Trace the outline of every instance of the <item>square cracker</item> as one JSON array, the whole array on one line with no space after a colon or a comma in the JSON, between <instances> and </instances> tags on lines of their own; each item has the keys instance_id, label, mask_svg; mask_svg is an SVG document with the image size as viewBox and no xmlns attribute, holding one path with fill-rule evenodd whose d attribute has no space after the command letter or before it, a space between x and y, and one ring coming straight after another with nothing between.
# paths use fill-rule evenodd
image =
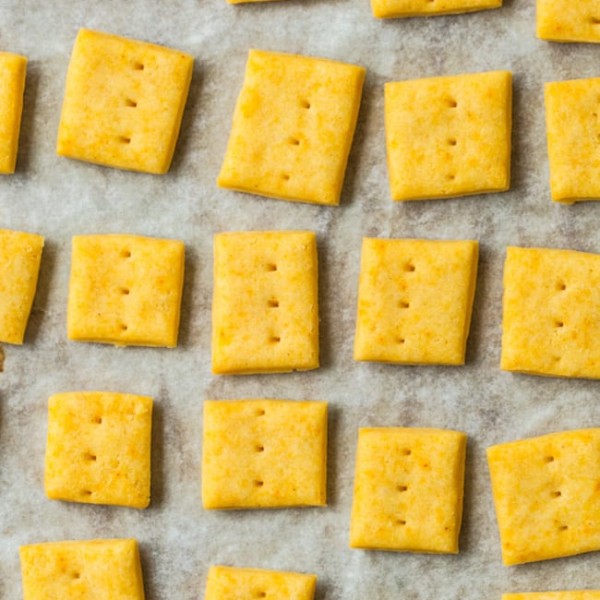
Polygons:
<instances>
[{"instance_id":1,"label":"square cracker","mask_svg":"<svg viewBox=\"0 0 600 600\"><path fill-rule=\"evenodd\" d=\"M112 504L146 509L150 501L152 401L149 397L107 392L70 392L51 396L49 400L48 421L48 432L45 463L45 490L48 498L53 499L98 504Z\"/></svg>"},{"instance_id":2,"label":"square cracker","mask_svg":"<svg viewBox=\"0 0 600 600\"><path fill-rule=\"evenodd\" d=\"M460 432L436 429L398 428L361 428L359 432L350 537L350 547L358 548L436 553L457 553L462 516L463 488L466 447L466 435Z\"/></svg>"},{"instance_id":3,"label":"square cracker","mask_svg":"<svg viewBox=\"0 0 600 600\"><path fill-rule=\"evenodd\" d=\"M15 344L22 344L35 295L44 241L42 236L35 234L0 229L0 342Z\"/></svg>"},{"instance_id":4,"label":"square cracker","mask_svg":"<svg viewBox=\"0 0 600 600\"><path fill-rule=\"evenodd\" d=\"M214 239L214 283L212 349L212 369L215 374L278 372L316 369L319 365L317 259L316 236L312 231L280 231L276 232L246 232L217 234Z\"/></svg>"},{"instance_id":5,"label":"square cracker","mask_svg":"<svg viewBox=\"0 0 600 600\"><path fill-rule=\"evenodd\" d=\"M600 315L597 310L600 305L600 255L569 250L508 247L504 270L503 324L501 366L504 370L551 376L590 378L600 378Z\"/></svg>"},{"instance_id":6,"label":"square cracker","mask_svg":"<svg viewBox=\"0 0 600 600\"><path fill-rule=\"evenodd\" d=\"M574 555L600 549L600 531L597 526L600 516L600 428L562 432L493 446L487 449L494 501L501 541L503 563L511 565Z\"/></svg>"},{"instance_id":7,"label":"square cracker","mask_svg":"<svg viewBox=\"0 0 600 600\"><path fill-rule=\"evenodd\" d=\"M204 509L232 508L268 508L292 506L322 506L326 504L327 414L327 404L323 402L272 400L240 400L236 401L205 401L204 407L202 478L202 497Z\"/></svg>"},{"instance_id":8,"label":"square cracker","mask_svg":"<svg viewBox=\"0 0 600 600\"><path fill-rule=\"evenodd\" d=\"M433 15L439 15L470 12L501 7L502 5L502 0L438 0L434 2L431 0L371 0L371 4L374 16L380 18L390 18L409 17Z\"/></svg>"},{"instance_id":9,"label":"square cracker","mask_svg":"<svg viewBox=\"0 0 600 600\"><path fill-rule=\"evenodd\" d=\"M571 204L577 201L600 199L600 107L598 101L600 94L600 78L545 83L545 94L547 138L549 160L551 197L554 201Z\"/></svg>"},{"instance_id":10,"label":"square cracker","mask_svg":"<svg viewBox=\"0 0 600 600\"><path fill-rule=\"evenodd\" d=\"M329 60L278 53L250 50L248 58L244 84L236 105L231 133L223 165L217 182L220 187L287 200L330 205L338 205L348 157L359 111L365 68Z\"/></svg>"},{"instance_id":11,"label":"square cracker","mask_svg":"<svg viewBox=\"0 0 600 600\"><path fill-rule=\"evenodd\" d=\"M23 99L26 73L27 59L23 56L4 52L0 52L0 88L2 92L2 102L0 102L0 174L10 174L15 172L23 103Z\"/></svg>"},{"instance_id":12,"label":"square cracker","mask_svg":"<svg viewBox=\"0 0 600 600\"><path fill-rule=\"evenodd\" d=\"M110 343L120 346L134 345L175 347L177 343L184 272L184 245L181 241L150 238L132 235L112 235L74 235L72 245L72 258L67 319L68 323L68 336L70 340Z\"/></svg>"},{"instance_id":13,"label":"square cracker","mask_svg":"<svg viewBox=\"0 0 600 600\"><path fill-rule=\"evenodd\" d=\"M537 0L536 33L539 38L552 41L567 42L585 42L600 43L600 6L597 0Z\"/></svg>"},{"instance_id":14,"label":"square cracker","mask_svg":"<svg viewBox=\"0 0 600 600\"><path fill-rule=\"evenodd\" d=\"M502 595L502 600L600 600L600 590L571 590L567 591L534 592L516 593L508 593Z\"/></svg>"},{"instance_id":15,"label":"square cracker","mask_svg":"<svg viewBox=\"0 0 600 600\"><path fill-rule=\"evenodd\" d=\"M430 78L390 83L385 84L385 124L390 187L393 200L417 200L441 198L505 191L510 187L512 79L511 73L504 71Z\"/></svg>"},{"instance_id":16,"label":"square cracker","mask_svg":"<svg viewBox=\"0 0 600 600\"><path fill-rule=\"evenodd\" d=\"M242 598L269 598L285 600L313 600L316 586L316 575L245 568L238 568L222 566L212 566L209 571L207 581L205 600L238 600Z\"/></svg>"},{"instance_id":17,"label":"square cracker","mask_svg":"<svg viewBox=\"0 0 600 600\"><path fill-rule=\"evenodd\" d=\"M435 364L464 365L466 343L469 330L476 281L478 254L478 243L474 241L389 240L364 238L362 250L354 356L355 360L374 361L409 364Z\"/></svg>"},{"instance_id":18,"label":"square cracker","mask_svg":"<svg viewBox=\"0 0 600 600\"><path fill-rule=\"evenodd\" d=\"M192 75L193 57L185 53L159 46L103 33L82 29L77 36L68 70L64 100L58 135L57 153L62 156L113 167L157 174L166 173L170 166L180 127Z\"/></svg>"},{"instance_id":19,"label":"square cracker","mask_svg":"<svg viewBox=\"0 0 600 600\"><path fill-rule=\"evenodd\" d=\"M20 553L24 600L77 600L83 598L108 598L122 600L144 600L144 593L142 573L137 542L131 539L53 542L21 546Z\"/></svg>"}]
</instances>

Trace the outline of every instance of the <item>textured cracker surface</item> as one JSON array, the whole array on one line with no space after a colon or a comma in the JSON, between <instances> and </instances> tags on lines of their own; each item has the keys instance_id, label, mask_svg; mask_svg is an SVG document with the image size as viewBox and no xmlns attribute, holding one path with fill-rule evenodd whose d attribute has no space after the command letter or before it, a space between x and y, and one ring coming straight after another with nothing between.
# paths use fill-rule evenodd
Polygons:
<instances>
[{"instance_id":1,"label":"textured cracker surface","mask_svg":"<svg viewBox=\"0 0 600 600\"><path fill-rule=\"evenodd\" d=\"M290 200L332 205L339 203L346 166L358 115L365 72L364 67L310 57L251 50L248 57L244 82L236 107L227 152L217 181L220 186L246 192Z\"/></svg>"},{"instance_id":2,"label":"textured cracker surface","mask_svg":"<svg viewBox=\"0 0 600 600\"><path fill-rule=\"evenodd\" d=\"M111 343L119 346L140 345L173 347L177 345L184 271L184 244L176 240L154 239L131 235L83 235L73 237L67 324L69 340Z\"/></svg>"},{"instance_id":3,"label":"textured cracker surface","mask_svg":"<svg viewBox=\"0 0 600 600\"><path fill-rule=\"evenodd\" d=\"M382 18L407 17L461 13L496 8L502 6L502 0L440 0L433 2L430 0L371 0L371 4L374 16Z\"/></svg>"},{"instance_id":4,"label":"textured cracker surface","mask_svg":"<svg viewBox=\"0 0 600 600\"><path fill-rule=\"evenodd\" d=\"M385 122L390 189L393 200L417 200L452 197L508 190L510 183L512 104L512 74L505 71L498 71L394 82L385 84Z\"/></svg>"},{"instance_id":5,"label":"textured cracker surface","mask_svg":"<svg viewBox=\"0 0 600 600\"><path fill-rule=\"evenodd\" d=\"M217 234L214 239L214 281L212 327L212 371L218 374L239 373L280 372L315 369L319 366L318 273L316 239L314 233L303 231L247 232Z\"/></svg>"},{"instance_id":6,"label":"textured cracker surface","mask_svg":"<svg viewBox=\"0 0 600 600\"><path fill-rule=\"evenodd\" d=\"M203 456L202 463L202 496L204 508L258 508L296 506L322 506L326 504L327 424L327 404L323 402L296 402L280 400L251 400L229 401L220 400L204 402Z\"/></svg>"},{"instance_id":7,"label":"textured cracker surface","mask_svg":"<svg viewBox=\"0 0 600 600\"><path fill-rule=\"evenodd\" d=\"M24 600L75 600L84 598L88 600L100 600L108 598L112 600L144 600L144 590L137 541L132 539L116 539L110 540L75 541L34 544L20 547L20 552Z\"/></svg>"},{"instance_id":8,"label":"textured cracker surface","mask_svg":"<svg viewBox=\"0 0 600 600\"><path fill-rule=\"evenodd\" d=\"M152 398L128 394L104 392L68 392L50 396L48 410L48 432L45 462L45 490L48 497L52 499L98 504L112 504L146 509L150 501L152 406Z\"/></svg>"},{"instance_id":9,"label":"textured cracker surface","mask_svg":"<svg viewBox=\"0 0 600 600\"><path fill-rule=\"evenodd\" d=\"M504 272L503 325L501 368L535 374L567 377L600 378L600 315L597 310L600 303L600 255L557 249L508 247Z\"/></svg>"},{"instance_id":10,"label":"textured cracker surface","mask_svg":"<svg viewBox=\"0 0 600 600\"><path fill-rule=\"evenodd\" d=\"M0 101L0 174L9 174L15 171L22 113L24 88L25 84L27 61L26 57L5 52L0 52L0 90L2 90L2 97Z\"/></svg>"},{"instance_id":11,"label":"textured cracker surface","mask_svg":"<svg viewBox=\"0 0 600 600\"><path fill-rule=\"evenodd\" d=\"M363 240L354 359L409 364L437 364L462 365L464 360L477 272L478 244L474 241L394 240L367 238Z\"/></svg>"},{"instance_id":12,"label":"textured cracker surface","mask_svg":"<svg viewBox=\"0 0 600 600\"><path fill-rule=\"evenodd\" d=\"M113 167L158 174L166 173L170 166L188 93L193 67L193 57L183 52L109 34L81 29L77 37L70 62L57 145L58 155Z\"/></svg>"},{"instance_id":13,"label":"textured cracker surface","mask_svg":"<svg viewBox=\"0 0 600 600\"><path fill-rule=\"evenodd\" d=\"M390 550L441 553L457 553L459 532L461 527L466 444L465 433L446 430L397 428L363 428L359 430L350 536L351 547Z\"/></svg>"},{"instance_id":14,"label":"textured cracker surface","mask_svg":"<svg viewBox=\"0 0 600 600\"><path fill-rule=\"evenodd\" d=\"M587 42L596 43L600 42L600 7L596 0L580 0L576 2L569 0L537 0L536 15L536 33L539 38L547 40L566 42Z\"/></svg>"},{"instance_id":15,"label":"textured cracker surface","mask_svg":"<svg viewBox=\"0 0 600 600\"><path fill-rule=\"evenodd\" d=\"M488 449L488 459L504 564L511 565L573 555L600 549L600 532L597 525L600 515L600 498L598 492L598 482L600 478L600 429L563 432L496 445Z\"/></svg>"}]
</instances>

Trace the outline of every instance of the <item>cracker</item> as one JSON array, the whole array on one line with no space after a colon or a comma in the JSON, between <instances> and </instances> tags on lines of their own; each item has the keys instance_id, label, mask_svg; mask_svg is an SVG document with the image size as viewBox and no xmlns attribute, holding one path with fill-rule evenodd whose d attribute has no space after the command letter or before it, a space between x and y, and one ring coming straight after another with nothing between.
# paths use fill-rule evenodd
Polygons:
<instances>
[{"instance_id":1,"label":"cracker","mask_svg":"<svg viewBox=\"0 0 600 600\"><path fill-rule=\"evenodd\" d=\"M243 598L269 598L285 600L313 600L316 586L316 575L246 568L238 568L222 566L212 566L209 571L207 582L205 600L237 600Z\"/></svg>"},{"instance_id":2,"label":"cracker","mask_svg":"<svg viewBox=\"0 0 600 600\"><path fill-rule=\"evenodd\" d=\"M435 1L431 0L371 0L371 4L374 16L380 18L398 18L403 17L430 16L461 13L497 8L502 6L502 0L439 0Z\"/></svg>"},{"instance_id":3,"label":"cracker","mask_svg":"<svg viewBox=\"0 0 600 600\"><path fill-rule=\"evenodd\" d=\"M552 41L567 42L585 42L600 43L600 7L597 0L579 0L575 2L571 0L537 0L536 33L539 38Z\"/></svg>"},{"instance_id":4,"label":"cracker","mask_svg":"<svg viewBox=\"0 0 600 600\"><path fill-rule=\"evenodd\" d=\"M69 289L68 314L68 336L70 340L109 343L121 346L134 345L175 347L177 343L184 272L184 245L181 241L150 238L132 235L82 235L73 237L71 273Z\"/></svg>"},{"instance_id":5,"label":"cracker","mask_svg":"<svg viewBox=\"0 0 600 600\"><path fill-rule=\"evenodd\" d=\"M495 506L501 541L503 563L511 565L568 556L600 549L600 531L597 526L600 515L600 500L598 492L600 477L600 428L562 432L493 446L487 450Z\"/></svg>"},{"instance_id":6,"label":"cracker","mask_svg":"<svg viewBox=\"0 0 600 600\"><path fill-rule=\"evenodd\" d=\"M536 592L516 593L502 594L502 600L600 600L600 590L571 590L567 591Z\"/></svg>"},{"instance_id":7,"label":"cracker","mask_svg":"<svg viewBox=\"0 0 600 600\"><path fill-rule=\"evenodd\" d=\"M348 157L359 111L365 68L329 60L254 50L250 50L244 84L236 105L231 133L223 165L217 182L220 187L287 200L330 205L338 205Z\"/></svg>"},{"instance_id":8,"label":"cracker","mask_svg":"<svg viewBox=\"0 0 600 600\"><path fill-rule=\"evenodd\" d=\"M23 56L4 52L0 52L0 88L2 92L2 101L0 105L0 174L10 174L15 172L22 112L24 90L26 75L27 59Z\"/></svg>"},{"instance_id":9,"label":"cracker","mask_svg":"<svg viewBox=\"0 0 600 600\"><path fill-rule=\"evenodd\" d=\"M478 242L472 241L391 240L367 238L363 240L354 355L355 360L376 361L406 364L435 364L464 365L466 343L469 330L477 274Z\"/></svg>"},{"instance_id":10,"label":"cracker","mask_svg":"<svg viewBox=\"0 0 600 600\"><path fill-rule=\"evenodd\" d=\"M246 232L217 234L214 239L214 293L213 304L212 369L217 374L276 372L314 369L319 367L317 258L316 237L313 232L299 231L280 231L276 232Z\"/></svg>"},{"instance_id":11,"label":"cracker","mask_svg":"<svg viewBox=\"0 0 600 600\"><path fill-rule=\"evenodd\" d=\"M453 197L503 191L510 187L512 79L511 73L504 71L441 77L389 83L385 87L385 122L388 168L392 200L417 200Z\"/></svg>"},{"instance_id":12,"label":"cracker","mask_svg":"<svg viewBox=\"0 0 600 600\"><path fill-rule=\"evenodd\" d=\"M228 508L256 508L298 506L322 506L326 504L327 412L326 402L299 402L280 400L241 400L237 401L206 401L204 405L203 457L202 464L202 496L204 509Z\"/></svg>"},{"instance_id":13,"label":"cracker","mask_svg":"<svg viewBox=\"0 0 600 600\"><path fill-rule=\"evenodd\" d=\"M598 102L600 95L600 78L546 83L545 88L546 122L550 175L551 196L554 201L570 204L579 201L600 199L600 106Z\"/></svg>"},{"instance_id":14,"label":"cracker","mask_svg":"<svg viewBox=\"0 0 600 600\"><path fill-rule=\"evenodd\" d=\"M462 516L463 488L466 446L466 435L460 432L436 429L398 428L361 428L359 432L350 539L351 547L358 548L437 553L457 553Z\"/></svg>"},{"instance_id":15,"label":"cracker","mask_svg":"<svg viewBox=\"0 0 600 600\"><path fill-rule=\"evenodd\" d=\"M149 397L107 392L70 392L51 396L49 400L48 421L48 431L45 466L45 488L47 496L52 499L98 504L112 504L146 509L150 501L152 401Z\"/></svg>"},{"instance_id":16,"label":"cracker","mask_svg":"<svg viewBox=\"0 0 600 600\"><path fill-rule=\"evenodd\" d=\"M144 600L144 593L142 573L137 542L132 539L53 542L21 546L20 553L24 600L73 600L83 598L108 598L122 600Z\"/></svg>"},{"instance_id":17,"label":"cracker","mask_svg":"<svg viewBox=\"0 0 600 600\"><path fill-rule=\"evenodd\" d=\"M103 33L82 29L77 36L70 62L58 135L57 153L62 156L112 167L157 174L166 173L169 169L177 140L192 75L193 57L185 53L159 46Z\"/></svg>"},{"instance_id":18,"label":"cracker","mask_svg":"<svg viewBox=\"0 0 600 600\"><path fill-rule=\"evenodd\" d=\"M531 374L563 377L600 378L600 317L597 312L600 301L600 255L560 249L508 247L504 270L503 324L501 368L510 371L518 371Z\"/></svg>"},{"instance_id":19,"label":"cracker","mask_svg":"<svg viewBox=\"0 0 600 600\"><path fill-rule=\"evenodd\" d=\"M22 344L36 291L44 240L42 236L36 234L0 229L0 342L15 344Z\"/></svg>"}]
</instances>

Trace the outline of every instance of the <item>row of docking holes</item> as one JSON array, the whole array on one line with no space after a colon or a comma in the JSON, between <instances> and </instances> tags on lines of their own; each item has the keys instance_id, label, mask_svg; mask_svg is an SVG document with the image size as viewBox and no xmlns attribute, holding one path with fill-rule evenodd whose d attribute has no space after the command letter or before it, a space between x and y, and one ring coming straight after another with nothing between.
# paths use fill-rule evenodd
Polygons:
<instances>
[{"instance_id":1,"label":"row of docking holes","mask_svg":"<svg viewBox=\"0 0 600 600\"><path fill-rule=\"evenodd\" d=\"M403 266L403 270L408 273L413 273L416 271L416 267L413 262L410 260L405 262ZM408 300L403 299L398 302L398 307L404 310L410 308L410 304ZM406 341L404 337L397 337L395 341L402 346Z\"/></svg>"},{"instance_id":2,"label":"row of docking holes","mask_svg":"<svg viewBox=\"0 0 600 600\"><path fill-rule=\"evenodd\" d=\"M138 105L137 101L129 97L125 97L124 102L125 107L130 108L136 108ZM120 135L116 138L119 143L127 145L131 143L131 135ZM145 66L142 62L138 61L134 61L132 64L132 69L135 71L144 71Z\"/></svg>"},{"instance_id":3,"label":"row of docking holes","mask_svg":"<svg viewBox=\"0 0 600 600\"><path fill-rule=\"evenodd\" d=\"M254 451L259 454L264 453L265 449L264 445L259 442L254 444ZM264 408L257 408L254 415L258 418L265 416L266 412ZM253 486L257 488L262 488L264 485L264 481L256 478L253 482Z\"/></svg>"},{"instance_id":4,"label":"row of docking holes","mask_svg":"<svg viewBox=\"0 0 600 600\"><path fill-rule=\"evenodd\" d=\"M543 457L543 462L548 465L554 463L556 459L553 455L549 454ZM557 499L562 497L562 492L559 490L552 490L549 495L553 499ZM558 524L558 531L566 531L569 529L568 525L562 524Z\"/></svg>"},{"instance_id":5,"label":"row of docking holes","mask_svg":"<svg viewBox=\"0 0 600 600\"><path fill-rule=\"evenodd\" d=\"M299 138L295 136L291 136L287 138L287 142L289 145L298 147L302 144ZM303 97L299 102L300 108L307 110L311 110L311 102ZM288 172L281 172L281 179L284 181L290 181L291 177Z\"/></svg>"},{"instance_id":6,"label":"row of docking holes","mask_svg":"<svg viewBox=\"0 0 600 600\"><path fill-rule=\"evenodd\" d=\"M453 98L444 98L444 104L450 109L456 109L458 106L458 102ZM452 148L457 147L458 141L456 137L451 136L446 139L446 145ZM450 182L456 180L456 175L453 173L447 173L445 176L446 181ZM429 2L434 2L434 0L426 0Z\"/></svg>"},{"instance_id":7,"label":"row of docking holes","mask_svg":"<svg viewBox=\"0 0 600 600\"><path fill-rule=\"evenodd\" d=\"M279 301L276 297L272 297L267 300L267 308L279 308ZM275 262L266 262L266 272L278 272L278 267ZM277 335L272 335L268 338L270 343L278 343L281 341L281 337Z\"/></svg>"}]
</instances>

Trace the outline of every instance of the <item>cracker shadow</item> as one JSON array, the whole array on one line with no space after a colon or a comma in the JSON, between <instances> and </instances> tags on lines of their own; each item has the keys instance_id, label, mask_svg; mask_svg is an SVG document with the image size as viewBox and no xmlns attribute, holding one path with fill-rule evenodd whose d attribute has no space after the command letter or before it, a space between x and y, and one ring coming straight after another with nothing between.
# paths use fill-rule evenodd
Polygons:
<instances>
[{"instance_id":1,"label":"cracker shadow","mask_svg":"<svg viewBox=\"0 0 600 600\"><path fill-rule=\"evenodd\" d=\"M317 580L315 595L314 596L314 600L326 600L329 596L330 586L326 580L325 582L322 578Z\"/></svg>"},{"instance_id":2,"label":"cracker shadow","mask_svg":"<svg viewBox=\"0 0 600 600\"><path fill-rule=\"evenodd\" d=\"M485 305L484 299L489 297L490 288L487 275L488 255L488 251L486 247L480 244L479 251L477 278L474 298L473 301L472 316L468 334L465 361L466 365L473 364L477 364L478 360L482 360L481 353L485 347L485 319L488 306Z\"/></svg>"},{"instance_id":3,"label":"cracker shadow","mask_svg":"<svg viewBox=\"0 0 600 600\"><path fill-rule=\"evenodd\" d=\"M474 479L468 475L472 473L476 473L475 455L478 450L478 443L469 437L466 450L464 489L463 501L462 524L459 539L459 548L461 554L468 553L472 546L474 546L473 540L476 540L479 533L475 519L472 519L478 496L475 492Z\"/></svg>"},{"instance_id":4,"label":"cracker shadow","mask_svg":"<svg viewBox=\"0 0 600 600\"><path fill-rule=\"evenodd\" d=\"M161 600L155 581L155 577L151 574L155 572L156 561L151 556L151 551L146 549L146 544L138 541L138 545L142 572L142 577L144 589L144 594L145 600Z\"/></svg>"},{"instance_id":5,"label":"cracker shadow","mask_svg":"<svg viewBox=\"0 0 600 600\"><path fill-rule=\"evenodd\" d=\"M512 100L512 120L511 143L511 166L510 191L514 192L522 191L526 185L527 177L527 162L525 159L527 156L526 147L527 135L531 128L525 121L526 118L524 108L529 105L524 99L523 80L522 76L517 73L513 73Z\"/></svg>"},{"instance_id":6,"label":"cracker shadow","mask_svg":"<svg viewBox=\"0 0 600 600\"><path fill-rule=\"evenodd\" d=\"M335 458L340 454L336 451L340 444L340 439L341 435L339 423L339 409L329 403L328 408L328 425L327 448L327 485L326 489L327 497L327 507L335 506L338 498L338 494L339 484L338 486L339 466Z\"/></svg>"},{"instance_id":7,"label":"cracker shadow","mask_svg":"<svg viewBox=\"0 0 600 600\"><path fill-rule=\"evenodd\" d=\"M186 349L190 346L192 337L191 333L194 302L193 301L195 297L200 295L202 292L196 289L197 277L199 272L198 265L198 256L196 250L186 244L185 257L185 263L184 282L182 294L180 316L178 345Z\"/></svg>"},{"instance_id":8,"label":"cracker shadow","mask_svg":"<svg viewBox=\"0 0 600 600\"><path fill-rule=\"evenodd\" d=\"M22 174L28 171L31 163L31 154L35 146L35 111L38 100L40 73L38 69L37 61L28 61L23 101L23 106L17 156L16 173Z\"/></svg>"},{"instance_id":9,"label":"cracker shadow","mask_svg":"<svg viewBox=\"0 0 600 600\"><path fill-rule=\"evenodd\" d=\"M165 495L165 458L164 454L165 438L165 426L163 402L165 401L165 392L161 391L158 398L154 400L153 407L151 449L151 500L150 509L156 509L161 508ZM157 404L156 400L160 400Z\"/></svg>"},{"instance_id":10,"label":"cracker shadow","mask_svg":"<svg viewBox=\"0 0 600 600\"><path fill-rule=\"evenodd\" d=\"M332 353L331 328L330 330L331 316L330 304L326 290L330 289L331 280L333 279L330 273L328 252L326 244L318 236L317 241L318 265L318 302L319 324L319 367L317 370L325 368L331 365Z\"/></svg>"},{"instance_id":11,"label":"cracker shadow","mask_svg":"<svg viewBox=\"0 0 600 600\"><path fill-rule=\"evenodd\" d=\"M56 267L56 260L57 248L53 241L45 240L41 259L37 287L31 312L25 334L24 344L33 343L38 339L44 318L49 312L51 288Z\"/></svg>"}]
</instances>

